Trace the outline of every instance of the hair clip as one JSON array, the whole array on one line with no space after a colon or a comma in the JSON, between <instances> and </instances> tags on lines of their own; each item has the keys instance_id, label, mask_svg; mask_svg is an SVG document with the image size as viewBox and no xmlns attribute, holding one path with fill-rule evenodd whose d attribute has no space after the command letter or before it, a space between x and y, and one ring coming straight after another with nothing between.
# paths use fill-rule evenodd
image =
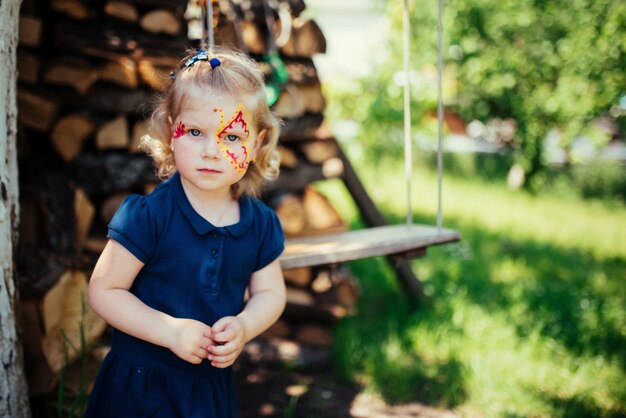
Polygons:
<instances>
[{"instance_id":1,"label":"hair clip","mask_svg":"<svg viewBox=\"0 0 626 418\"><path fill-rule=\"evenodd\" d=\"M192 57L187 60L184 64L184 67L187 68L193 66L196 62L201 61L207 61L209 60L208 55L205 50L200 49L193 57Z\"/></svg>"},{"instance_id":2,"label":"hair clip","mask_svg":"<svg viewBox=\"0 0 626 418\"><path fill-rule=\"evenodd\" d=\"M208 61L213 69L221 65L221 61L217 58L211 58L210 60L206 51L201 49L195 55L189 59L184 63L184 67L187 68L192 67L196 62L201 61Z\"/></svg>"}]
</instances>

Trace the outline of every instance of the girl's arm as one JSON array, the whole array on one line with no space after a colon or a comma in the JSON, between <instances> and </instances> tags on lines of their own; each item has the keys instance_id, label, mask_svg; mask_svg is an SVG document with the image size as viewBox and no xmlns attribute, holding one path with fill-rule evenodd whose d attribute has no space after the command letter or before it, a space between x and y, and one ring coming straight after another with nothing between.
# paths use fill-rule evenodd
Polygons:
<instances>
[{"instance_id":1,"label":"girl's arm","mask_svg":"<svg viewBox=\"0 0 626 418\"><path fill-rule=\"evenodd\" d=\"M114 327L132 336L169 349L182 359L198 365L207 356L206 347L211 344L211 327L196 320L175 318L146 305L128 291L144 264L119 243L113 240L109 240L95 266L90 280L88 295L89 303L96 313Z\"/></svg>"},{"instance_id":2,"label":"girl's arm","mask_svg":"<svg viewBox=\"0 0 626 418\"><path fill-rule=\"evenodd\" d=\"M280 316L285 308L286 300L286 291L281 268L278 259L268 265L252 275L249 288L250 297L243 311L235 317L226 317L219 320L212 326L214 343L223 344L210 347L208 359L212 361L213 366L222 368L230 366L236 359L242 351L244 344L251 340L271 326Z\"/></svg>"}]
</instances>

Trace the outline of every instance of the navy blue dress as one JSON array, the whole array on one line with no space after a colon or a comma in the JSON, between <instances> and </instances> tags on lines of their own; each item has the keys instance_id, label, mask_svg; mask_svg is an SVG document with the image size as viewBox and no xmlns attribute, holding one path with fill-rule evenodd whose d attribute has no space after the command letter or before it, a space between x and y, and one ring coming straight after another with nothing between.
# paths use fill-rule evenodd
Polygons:
<instances>
[{"instance_id":1,"label":"navy blue dress","mask_svg":"<svg viewBox=\"0 0 626 418\"><path fill-rule=\"evenodd\" d=\"M277 259L284 249L284 235L276 214L259 200L244 196L239 200L240 220L237 224L216 228L193 209L184 192L178 172L147 196L133 195L126 198L109 224L108 236L122 245L145 264L129 290L147 305L178 318L191 318L212 326L221 317L238 315L244 307L244 293L252 274ZM235 384L232 367L221 369L212 367L207 359L198 365L185 362L168 349L146 342L114 329L110 352L103 362L91 394L85 417L183 417L224 418L236 416Z\"/></svg>"}]
</instances>

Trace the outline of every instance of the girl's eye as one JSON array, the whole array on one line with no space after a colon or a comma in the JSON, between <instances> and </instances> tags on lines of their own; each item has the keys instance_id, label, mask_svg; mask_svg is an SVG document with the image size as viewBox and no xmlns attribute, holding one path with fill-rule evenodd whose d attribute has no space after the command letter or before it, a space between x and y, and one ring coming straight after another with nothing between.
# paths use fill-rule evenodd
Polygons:
<instances>
[{"instance_id":1,"label":"girl's eye","mask_svg":"<svg viewBox=\"0 0 626 418\"><path fill-rule=\"evenodd\" d=\"M225 139L229 142L234 142L238 140L239 140L239 136L232 134L227 134L225 137Z\"/></svg>"},{"instance_id":2,"label":"girl's eye","mask_svg":"<svg viewBox=\"0 0 626 418\"><path fill-rule=\"evenodd\" d=\"M201 131L197 129L191 129L188 131L191 136L196 137L200 136L201 135Z\"/></svg>"}]
</instances>

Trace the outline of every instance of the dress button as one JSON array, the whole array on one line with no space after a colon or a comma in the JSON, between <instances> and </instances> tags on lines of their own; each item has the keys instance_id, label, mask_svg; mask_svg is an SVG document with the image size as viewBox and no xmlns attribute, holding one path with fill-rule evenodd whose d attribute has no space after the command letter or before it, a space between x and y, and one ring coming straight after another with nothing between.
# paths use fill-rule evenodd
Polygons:
<instances>
[{"instance_id":1,"label":"dress button","mask_svg":"<svg viewBox=\"0 0 626 418\"><path fill-rule=\"evenodd\" d=\"M219 253L215 248L213 251L212 249L212 254L214 258L217 258Z\"/></svg>"}]
</instances>

